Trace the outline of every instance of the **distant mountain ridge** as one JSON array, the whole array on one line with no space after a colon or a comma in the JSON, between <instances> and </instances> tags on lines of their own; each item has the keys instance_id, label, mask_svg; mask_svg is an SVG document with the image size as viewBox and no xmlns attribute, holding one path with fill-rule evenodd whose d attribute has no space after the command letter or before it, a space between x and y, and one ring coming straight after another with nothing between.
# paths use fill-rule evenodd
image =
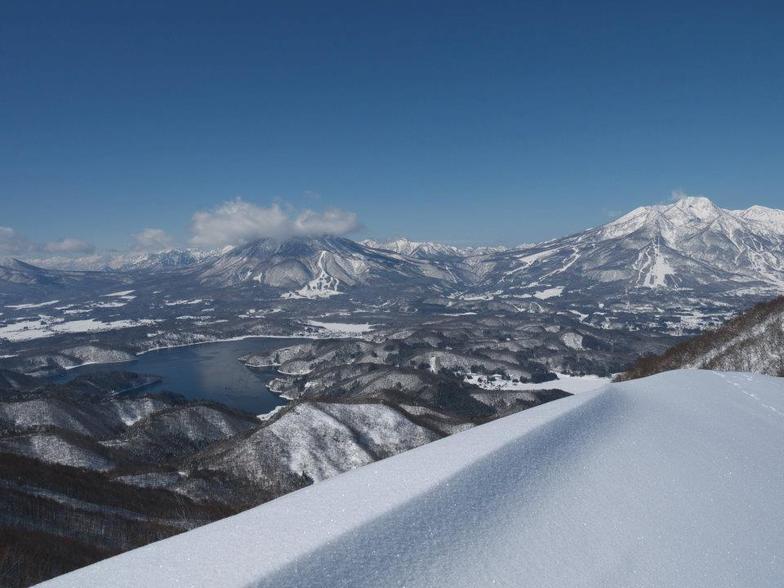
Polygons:
<instances>
[{"instance_id":1,"label":"distant mountain ridge","mask_svg":"<svg viewBox=\"0 0 784 588\"><path fill-rule=\"evenodd\" d=\"M14 258L0 258L0 285L21 287L28 286L69 286L80 282L87 278L102 278L101 272L89 271L75 271L43 268Z\"/></svg>"},{"instance_id":2,"label":"distant mountain ridge","mask_svg":"<svg viewBox=\"0 0 784 588\"><path fill-rule=\"evenodd\" d=\"M141 271L165 271L193 265L219 255L222 252L217 250L183 249L170 248L165 250L152 252L134 252L99 254L77 257L56 257L32 259L28 262L34 265L47 269L73 271L119 271L124 272Z\"/></svg>"},{"instance_id":3,"label":"distant mountain ridge","mask_svg":"<svg viewBox=\"0 0 784 588\"><path fill-rule=\"evenodd\" d=\"M430 241L414 241L404 238L400 238L389 241L363 240L362 244L372 248L392 251L399 254L422 259L439 259L453 257L467 257L499 252L508 249L502 246L459 247Z\"/></svg>"}]
</instances>

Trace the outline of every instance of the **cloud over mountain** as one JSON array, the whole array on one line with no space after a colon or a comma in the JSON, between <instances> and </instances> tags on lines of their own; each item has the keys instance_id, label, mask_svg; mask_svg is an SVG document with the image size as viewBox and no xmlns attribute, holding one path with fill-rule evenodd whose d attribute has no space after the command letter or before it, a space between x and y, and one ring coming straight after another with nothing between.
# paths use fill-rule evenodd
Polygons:
<instances>
[{"instance_id":1,"label":"cloud over mountain","mask_svg":"<svg viewBox=\"0 0 784 588\"><path fill-rule=\"evenodd\" d=\"M259 238L284 239L295 236L345 235L356 230L360 227L356 214L338 209L329 209L323 212L318 212L308 209L298 212L287 210L277 203L264 207L237 198L223 203L213 210L196 212L193 216L191 226L191 244L198 247L216 247L230 245L240 245Z\"/></svg>"},{"instance_id":2,"label":"cloud over mountain","mask_svg":"<svg viewBox=\"0 0 784 588\"><path fill-rule=\"evenodd\" d=\"M0 255L17 255L27 253L35 249L34 244L14 229L10 227L0 226Z\"/></svg>"},{"instance_id":3,"label":"cloud over mountain","mask_svg":"<svg viewBox=\"0 0 784 588\"><path fill-rule=\"evenodd\" d=\"M137 251L154 252L163 251L172 248L174 244L173 238L164 230L157 228L146 228L141 231L132 235L133 243L133 249Z\"/></svg>"},{"instance_id":4,"label":"cloud over mountain","mask_svg":"<svg viewBox=\"0 0 784 588\"><path fill-rule=\"evenodd\" d=\"M27 256L34 254L52 254L63 255L88 254L95 251L94 245L83 240L69 237L43 243L36 242L31 240L11 227L0 226L0 255Z\"/></svg>"},{"instance_id":5,"label":"cloud over mountain","mask_svg":"<svg viewBox=\"0 0 784 588\"><path fill-rule=\"evenodd\" d=\"M43 246L43 250L49 253L66 254L87 254L95 252L95 246L83 240L74 238L64 238L59 240L48 242Z\"/></svg>"}]
</instances>

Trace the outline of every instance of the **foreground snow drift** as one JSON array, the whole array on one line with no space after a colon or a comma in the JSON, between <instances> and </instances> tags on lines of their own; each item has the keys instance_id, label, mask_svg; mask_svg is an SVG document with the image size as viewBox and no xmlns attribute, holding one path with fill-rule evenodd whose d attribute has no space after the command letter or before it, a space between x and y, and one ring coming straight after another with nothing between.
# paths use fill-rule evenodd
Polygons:
<instances>
[{"instance_id":1,"label":"foreground snow drift","mask_svg":"<svg viewBox=\"0 0 784 588\"><path fill-rule=\"evenodd\" d=\"M509 586L779 585L784 573L784 463L784 380L763 376L680 370L608 387L537 407L359 469L289 495L239 515L93 565L48 582L49 586L483 586L495 583Z\"/></svg>"}]
</instances>

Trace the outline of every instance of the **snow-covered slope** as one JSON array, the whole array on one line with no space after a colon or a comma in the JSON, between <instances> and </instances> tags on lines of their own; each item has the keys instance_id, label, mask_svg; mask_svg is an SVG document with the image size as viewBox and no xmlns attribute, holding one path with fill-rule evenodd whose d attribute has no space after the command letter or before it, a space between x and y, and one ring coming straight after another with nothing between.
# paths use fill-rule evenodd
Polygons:
<instances>
[{"instance_id":1,"label":"snow-covered slope","mask_svg":"<svg viewBox=\"0 0 784 588\"><path fill-rule=\"evenodd\" d=\"M781 545L784 534L784 467L780 458L784 443L784 380L740 373L680 371L620 384L542 405L311 486L236 516L124 554L50 581L51 587L114 586L488 586L778 586L784 573Z\"/></svg>"}]
</instances>

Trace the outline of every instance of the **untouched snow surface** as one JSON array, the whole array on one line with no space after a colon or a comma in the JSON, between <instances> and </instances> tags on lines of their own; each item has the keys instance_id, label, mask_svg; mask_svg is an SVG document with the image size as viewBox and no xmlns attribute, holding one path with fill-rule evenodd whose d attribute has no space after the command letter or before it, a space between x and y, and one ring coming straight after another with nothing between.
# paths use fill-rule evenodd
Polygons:
<instances>
[{"instance_id":1,"label":"untouched snow surface","mask_svg":"<svg viewBox=\"0 0 784 588\"><path fill-rule=\"evenodd\" d=\"M489 586L779 586L784 575L784 462L784 379L738 373L678 371L606 387L530 409L333 478L241 514L98 563L48 582L48 586Z\"/></svg>"}]
</instances>

